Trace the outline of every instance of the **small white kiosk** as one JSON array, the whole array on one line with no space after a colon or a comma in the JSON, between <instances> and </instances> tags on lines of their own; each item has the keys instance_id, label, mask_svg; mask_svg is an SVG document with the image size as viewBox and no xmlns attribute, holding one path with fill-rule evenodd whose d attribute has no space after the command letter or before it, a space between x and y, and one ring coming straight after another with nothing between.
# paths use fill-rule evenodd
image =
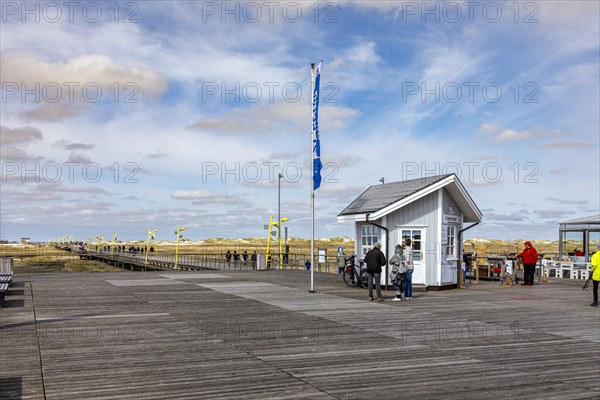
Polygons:
<instances>
[{"instance_id":1,"label":"small white kiosk","mask_svg":"<svg viewBox=\"0 0 600 400\"><path fill-rule=\"evenodd\" d=\"M456 287L458 280L458 269L462 261L461 246L463 231L482 221L482 214L456 175L450 174L422 178L371 186L342 211L337 217L339 222L352 221L355 225L355 253L361 258L379 241L382 245L382 250L388 257L392 256L396 245L406 237L411 238L415 268L413 274L413 284L429 287L446 288ZM390 266L382 275L382 285L388 279ZM465 227L468 222L474 225Z\"/></svg>"}]
</instances>

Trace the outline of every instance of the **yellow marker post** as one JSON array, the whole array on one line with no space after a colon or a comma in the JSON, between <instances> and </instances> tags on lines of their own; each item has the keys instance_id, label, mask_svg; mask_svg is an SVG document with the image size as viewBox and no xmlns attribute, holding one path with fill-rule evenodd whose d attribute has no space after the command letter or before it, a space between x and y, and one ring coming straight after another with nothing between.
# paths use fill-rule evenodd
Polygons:
<instances>
[{"instance_id":1,"label":"yellow marker post","mask_svg":"<svg viewBox=\"0 0 600 400\"><path fill-rule=\"evenodd\" d=\"M150 229L148 230L147 239L146 253L145 262L146 266L148 263L148 258L149 246L151 238L155 241L156 241L156 237L157 229L151 230Z\"/></svg>"},{"instance_id":2,"label":"yellow marker post","mask_svg":"<svg viewBox=\"0 0 600 400\"><path fill-rule=\"evenodd\" d=\"M101 240L103 243L104 239L104 236L102 235L98 235L97 238L98 242L97 243L97 253L101 252L100 251L100 244Z\"/></svg>"},{"instance_id":3,"label":"yellow marker post","mask_svg":"<svg viewBox=\"0 0 600 400\"><path fill-rule=\"evenodd\" d=\"M282 250L281 231L283 222L289 221L288 220L288 218L282 218L279 222L278 226L278 230L279 250L279 268L281 271L282 267Z\"/></svg>"},{"instance_id":4,"label":"yellow marker post","mask_svg":"<svg viewBox=\"0 0 600 400\"><path fill-rule=\"evenodd\" d=\"M181 234L179 233L186 230L186 227L182 227L178 226L177 229L176 233L175 231L176 237L176 250L174 268L175 270L178 269L178 245Z\"/></svg>"},{"instance_id":5,"label":"yellow marker post","mask_svg":"<svg viewBox=\"0 0 600 400\"><path fill-rule=\"evenodd\" d=\"M543 283L547 283L548 279L548 270L543 264L540 264L541 272L541 282ZM541 261L539 262L541 263Z\"/></svg>"},{"instance_id":6,"label":"yellow marker post","mask_svg":"<svg viewBox=\"0 0 600 400\"><path fill-rule=\"evenodd\" d=\"M270 218L268 228L267 246L266 255L266 262L270 267L271 255L271 248L270 250L271 242L271 238L275 231L273 231L273 227L277 227L279 231L282 223L288 221L288 218L282 218L279 222L273 221L273 217L271 215ZM282 268L281 262L282 256L282 244L281 239L279 234L279 268ZM264 226L267 228L267 225Z\"/></svg>"},{"instance_id":7,"label":"yellow marker post","mask_svg":"<svg viewBox=\"0 0 600 400\"><path fill-rule=\"evenodd\" d=\"M115 243L116 239L119 234L120 233L113 233L112 236L112 245L111 254L114 254L115 252Z\"/></svg>"}]
</instances>

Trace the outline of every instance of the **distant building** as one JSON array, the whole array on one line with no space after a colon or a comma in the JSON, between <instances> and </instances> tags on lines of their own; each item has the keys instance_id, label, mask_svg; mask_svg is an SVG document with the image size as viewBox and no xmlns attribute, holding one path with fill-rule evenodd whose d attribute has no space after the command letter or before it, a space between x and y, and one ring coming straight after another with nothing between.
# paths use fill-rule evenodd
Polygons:
<instances>
[{"instance_id":1,"label":"distant building","mask_svg":"<svg viewBox=\"0 0 600 400\"><path fill-rule=\"evenodd\" d=\"M361 258L379 241L382 245L382 251L390 258L394 253L394 248L405 238L411 238L415 268L412 281L416 284L431 287L457 287L458 268L462 259L462 230L469 227L464 223L479 223L482 219L482 213L455 174L449 174L388 183L371 186L342 211L337 218L339 222L350 221L355 223L355 253ZM389 283L389 270L382 273L382 284Z\"/></svg>"},{"instance_id":2,"label":"distant building","mask_svg":"<svg viewBox=\"0 0 600 400\"><path fill-rule=\"evenodd\" d=\"M27 237L23 237L20 240L22 245L23 244L29 244L31 241L31 239Z\"/></svg>"}]
</instances>

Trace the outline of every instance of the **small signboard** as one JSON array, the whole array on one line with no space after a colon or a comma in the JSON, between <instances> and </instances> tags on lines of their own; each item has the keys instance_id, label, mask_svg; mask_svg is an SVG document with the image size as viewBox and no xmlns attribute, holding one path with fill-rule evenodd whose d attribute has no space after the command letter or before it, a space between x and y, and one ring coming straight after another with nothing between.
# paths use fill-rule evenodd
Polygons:
<instances>
[{"instance_id":1,"label":"small signboard","mask_svg":"<svg viewBox=\"0 0 600 400\"><path fill-rule=\"evenodd\" d=\"M506 269L506 273L510 275L512 275L513 267L513 261L511 260L507 260L505 261Z\"/></svg>"},{"instance_id":2,"label":"small signboard","mask_svg":"<svg viewBox=\"0 0 600 400\"><path fill-rule=\"evenodd\" d=\"M326 263L326 256L327 250L325 249L318 249L318 262L323 264Z\"/></svg>"},{"instance_id":3,"label":"small signboard","mask_svg":"<svg viewBox=\"0 0 600 400\"><path fill-rule=\"evenodd\" d=\"M444 222L451 223L459 223L460 221L459 217L458 216L450 215L444 215Z\"/></svg>"},{"instance_id":4,"label":"small signboard","mask_svg":"<svg viewBox=\"0 0 600 400\"><path fill-rule=\"evenodd\" d=\"M337 250L340 254L344 252L344 248L341 246L339 246Z\"/></svg>"}]
</instances>

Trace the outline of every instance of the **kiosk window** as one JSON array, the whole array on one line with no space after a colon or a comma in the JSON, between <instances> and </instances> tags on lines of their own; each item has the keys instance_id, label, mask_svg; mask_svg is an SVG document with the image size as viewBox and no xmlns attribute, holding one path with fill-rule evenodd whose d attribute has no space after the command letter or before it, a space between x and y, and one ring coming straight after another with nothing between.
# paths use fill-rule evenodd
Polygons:
<instances>
[{"instance_id":1,"label":"kiosk window","mask_svg":"<svg viewBox=\"0 0 600 400\"><path fill-rule=\"evenodd\" d=\"M367 252L372 249L375 243L379 242L379 228L372 225L363 225L361 235L362 240L361 245L361 251L363 257Z\"/></svg>"},{"instance_id":2,"label":"kiosk window","mask_svg":"<svg viewBox=\"0 0 600 400\"><path fill-rule=\"evenodd\" d=\"M401 235L402 239L408 238L411 239L411 246L413 250L413 261L418 262L416 261L421 261L422 237L421 229L405 229L407 230L402 230Z\"/></svg>"},{"instance_id":3,"label":"kiosk window","mask_svg":"<svg viewBox=\"0 0 600 400\"><path fill-rule=\"evenodd\" d=\"M457 226L447 226L447 238L446 255L446 259L456 259L458 253L457 249L456 236Z\"/></svg>"}]
</instances>

